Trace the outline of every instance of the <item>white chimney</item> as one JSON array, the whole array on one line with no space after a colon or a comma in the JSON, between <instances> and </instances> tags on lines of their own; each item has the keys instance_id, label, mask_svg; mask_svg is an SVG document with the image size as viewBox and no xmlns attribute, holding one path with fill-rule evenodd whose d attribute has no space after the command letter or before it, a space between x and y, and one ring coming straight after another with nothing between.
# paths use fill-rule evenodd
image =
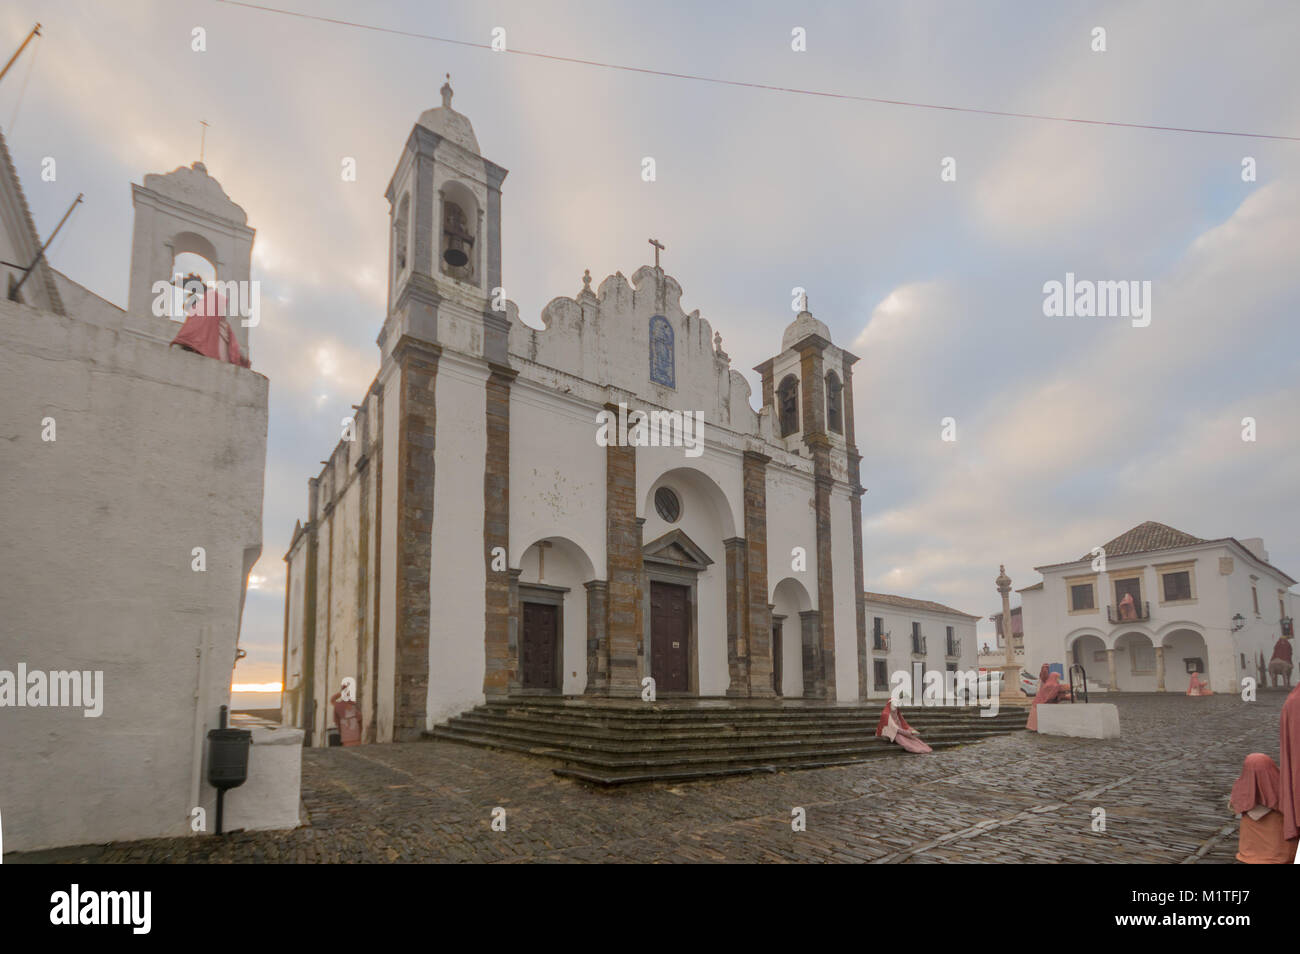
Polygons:
<instances>
[{"instance_id":1,"label":"white chimney","mask_svg":"<svg viewBox=\"0 0 1300 954\"><path fill-rule=\"evenodd\" d=\"M1265 550L1263 539L1258 537L1240 539L1239 542L1260 560L1265 563L1269 562L1268 552Z\"/></svg>"}]
</instances>

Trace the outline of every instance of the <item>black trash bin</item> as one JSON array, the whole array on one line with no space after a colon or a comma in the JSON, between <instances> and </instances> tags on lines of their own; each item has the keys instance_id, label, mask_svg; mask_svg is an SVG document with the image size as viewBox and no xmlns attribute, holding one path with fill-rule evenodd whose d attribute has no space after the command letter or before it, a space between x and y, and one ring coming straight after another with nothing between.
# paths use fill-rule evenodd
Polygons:
<instances>
[{"instance_id":1,"label":"black trash bin","mask_svg":"<svg viewBox=\"0 0 1300 954\"><path fill-rule=\"evenodd\" d=\"M232 729L227 727L228 708L222 705L220 712L220 728L209 730L208 781L217 791L217 810L216 833L221 835L223 828L223 807L225 790L241 786L247 779L251 731L243 729Z\"/></svg>"},{"instance_id":2,"label":"black trash bin","mask_svg":"<svg viewBox=\"0 0 1300 954\"><path fill-rule=\"evenodd\" d=\"M213 787L222 790L238 787L246 781L251 740L251 730L223 728L210 730L208 734L209 748L208 781Z\"/></svg>"}]
</instances>

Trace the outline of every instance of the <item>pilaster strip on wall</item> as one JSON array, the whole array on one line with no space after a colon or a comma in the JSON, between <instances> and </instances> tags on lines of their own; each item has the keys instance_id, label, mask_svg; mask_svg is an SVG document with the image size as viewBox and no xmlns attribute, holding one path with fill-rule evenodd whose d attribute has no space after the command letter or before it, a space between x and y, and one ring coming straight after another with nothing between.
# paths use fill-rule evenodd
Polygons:
<instances>
[{"instance_id":1,"label":"pilaster strip on wall","mask_svg":"<svg viewBox=\"0 0 1300 954\"><path fill-rule=\"evenodd\" d=\"M500 568L493 568L500 554L509 554L509 494L510 396L512 382L518 373L505 365L491 364L486 384L486 443L484 479L484 564L486 569L484 650L485 654L484 692L486 696L506 696L518 681L517 643L512 649L511 630L512 606L508 558L501 558Z\"/></svg>"},{"instance_id":2,"label":"pilaster strip on wall","mask_svg":"<svg viewBox=\"0 0 1300 954\"><path fill-rule=\"evenodd\" d=\"M394 741L415 741L427 727L430 635L430 586L435 465L436 408L435 389L440 347L408 339L398 343L393 352L400 369L398 425L397 525L394 529L397 550L395 642Z\"/></svg>"},{"instance_id":3,"label":"pilaster strip on wall","mask_svg":"<svg viewBox=\"0 0 1300 954\"><path fill-rule=\"evenodd\" d=\"M643 612L641 530L636 514L636 448L611 444L606 448L607 576L606 670L609 676L606 692L611 695L634 696L640 693ZM617 415L617 405L606 405L606 409Z\"/></svg>"},{"instance_id":4,"label":"pilaster strip on wall","mask_svg":"<svg viewBox=\"0 0 1300 954\"><path fill-rule=\"evenodd\" d=\"M749 695L757 697L771 697L776 695L772 682L773 669L771 627L771 610L768 602L766 484L766 467L771 458L748 450L743 456L743 503L746 541L745 602Z\"/></svg>"}]
</instances>

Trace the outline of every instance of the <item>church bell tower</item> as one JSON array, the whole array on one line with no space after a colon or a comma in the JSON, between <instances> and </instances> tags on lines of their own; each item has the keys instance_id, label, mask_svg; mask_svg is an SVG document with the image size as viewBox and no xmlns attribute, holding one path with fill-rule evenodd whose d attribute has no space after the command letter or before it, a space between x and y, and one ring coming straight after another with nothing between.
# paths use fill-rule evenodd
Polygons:
<instances>
[{"instance_id":1,"label":"church bell tower","mask_svg":"<svg viewBox=\"0 0 1300 954\"><path fill-rule=\"evenodd\" d=\"M508 171L482 157L470 119L451 108L453 92L449 75L441 90L442 105L422 113L409 136L385 194L390 206L389 288L387 317L378 342L386 356L403 339L410 337L502 364L506 363L508 327L501 273L501 185Z\"/></svg>"}]
</instances>

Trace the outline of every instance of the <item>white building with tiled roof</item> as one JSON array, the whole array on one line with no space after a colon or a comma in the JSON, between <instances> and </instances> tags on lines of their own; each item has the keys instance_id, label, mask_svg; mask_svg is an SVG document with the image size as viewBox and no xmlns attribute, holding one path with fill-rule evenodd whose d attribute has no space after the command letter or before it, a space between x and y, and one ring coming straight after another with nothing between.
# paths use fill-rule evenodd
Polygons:
<instances>
[{"instance_id":1,"label":"white building with tiled roof","mask_svg":"<svg viewBox=\"0 0 1300 954\"><path fill-rule=\"evenodd\" d=\"M1043 663L1082 664L1090 687L1123 691L1186 691L1191 671L1201 672L1215 692L1239 692L1243 676L1259 678L1276 642L1295 613L1297 596L1290 591L1297 581L1270 563L1261 538L1204 539L1156 522L1142 523L1074 561L1036 567L1043 581L1020 590L1025 644L1024 667L1034 674Z\"/></svg>"},{"instance_id":2,"label":"white building with tiled roof","mask_svg":"<svg viewBox=\"0 0 1300 954\"><path fill-rule=\"evenodd\" d=\"M866 661L860 668L868 675L867 698L888 698L890 691L890 674L900 671L911 671L914 663L921 662L926 671L969 671L977 667L976 623L979 617L936 602L880 593L863 592L867 620Z\"/></svg>"}]
</instances>

